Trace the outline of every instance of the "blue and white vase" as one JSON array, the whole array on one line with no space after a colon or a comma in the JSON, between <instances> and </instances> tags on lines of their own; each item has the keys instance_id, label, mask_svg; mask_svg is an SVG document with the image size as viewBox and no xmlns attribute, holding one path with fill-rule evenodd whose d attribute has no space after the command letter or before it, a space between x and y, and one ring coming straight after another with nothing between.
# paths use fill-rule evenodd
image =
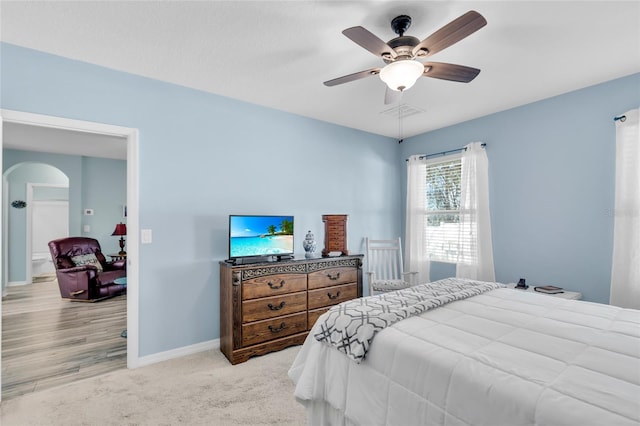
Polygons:
<instances>
[{"instance_id":1,"label":"blue and white vase","mask_svg":"<svg viewBox=\"0 0 640 426\"><path fill-rule=\"evenodd\" d=\"M303 241L303 247L305 251L305 256L306 258L310 258L314 257L314 252L316 248L316 243L313 235L310 230L309 230L305 237Z\"/></svg>"}]
</instances>

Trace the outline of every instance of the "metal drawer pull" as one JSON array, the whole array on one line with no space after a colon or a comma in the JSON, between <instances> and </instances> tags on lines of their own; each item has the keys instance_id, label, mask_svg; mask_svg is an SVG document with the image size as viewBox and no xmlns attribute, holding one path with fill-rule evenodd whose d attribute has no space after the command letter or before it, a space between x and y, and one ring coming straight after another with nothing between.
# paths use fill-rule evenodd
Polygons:
<instances>
[{"instance_id":1,"label":"metal drawer pull","mask_svg":"<svg viewBox=\"0 0 640 426\"><path fill-rule=\"evenodd\" d=\"M269 330L273 333L277 333L283 330L286 326L285 322L282 322L279 327L275 328L271 325L268 326Z\"/></svg>"},{"instance_id":2,"label":"metal drawer pull","mask_svg":"<svg viewBox=\"0 0 640 426\"><path fill-rule=\"evenodd\" d=\"M328 297L333 300L334 299L338 298L340 295L340 291L338 291L334 297L331 293L327 293Z\"/></svg>"},{"instance_id":3,"label":"metal drawer pull","mask_svg":"<svg viewBox=\"0 0 640 426\"><path fill-rule=\"evenodd\" d=\"M274 290L279 289L283 287L285 283L285 280L281 280L279 285L275 285L270 281L268 282L268 286L272 289Z\"/></svg>"},{"instance_id":4,"label":"metal drawer pull","mask_svg":"<svg viewBox=\"0 0 640 426\"><path fill-rule=\"evenodd\" d=\"M331 273L328 273L327 276L330 280L335 280L339 279L340 275L340 272L336 273L335 275L331 275Z\"/></svg>"},{"instance_id":5,"label":"metal drawer pull","mask_svg":"<svg viewBox=\"0 0 640 426\"><path fill-rule=\"evenodd\" d=\"M282 301L279 305L275 306L270 303L269 302L268 307L270 310L277 311L281 309L285 306L285 301Z\"/></svg>"}]
</instances>

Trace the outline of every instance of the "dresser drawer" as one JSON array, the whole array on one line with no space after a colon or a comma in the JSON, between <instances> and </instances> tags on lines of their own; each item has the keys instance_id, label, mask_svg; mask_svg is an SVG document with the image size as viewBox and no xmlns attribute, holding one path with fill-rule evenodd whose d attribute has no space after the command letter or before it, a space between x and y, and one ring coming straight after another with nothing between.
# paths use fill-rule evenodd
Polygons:
<instances>
[{"instance_id":1,"label":"dresser drawer","mask_svg":"<svg viewBox=\"0 0 640 426\"><path fill-rule=\"evenodd\" d=\"M248 300L242 302L242 322L244 323L262 320L303 311L307 310L307 295L305 291L296 293Z\"/></svg>"},{"instance_id":2,"label":"dresser drawer","mask_svg":"<svg viewBox=\"0 0 640 426\"><path fill-rule=\"evenodd\" d=\"M330 268L310 273L308 276L308 286L309 290L342 284L356 282L357 280L357 270L352 267L338 267L336 268Z\"/></svg>"},{"instance_id":3,"label":"dresser drawer","mask_svg":"<svg viewBox=\"0 0 640 426\"><path fill-rule=\"evenodd\" d=\"M308 318L307 322L309 331L313 327L319 317L330 309L330 305L322 308L310 310L308 312Z\"/></svg>"},{"instance_id":4,"label":"dresser drawer","mask_svg":"<svg viewBox=\"0 0 640 426\"><path fill-rule=\"evenodd\" d=\"M357 283L352 283L350 284L312 290L308 291L308 310L334 305L357 297Z\"/></svg>"},{"instance_id":5,"label":"dresser drawer","mask_svg":"<svg viewBox=\"0 0 640 426\"><path fill-rule=\"evenodd\" d=\"M259 321L242 325L242 346L248 346L283 337L298 333L307 331L307 313L303 312L290 315L283 316L267 320Z\"/></svg>"},{"instance_id":6,"label":"dresser drawer","mask_svg":"<svg viewBox=\"0 0 640 426\"><path fill-rule=\"evenodd\" d=\"M304 274L276 274L250 279L242 282L242 299L245 300L296 292L305 291L307 284L307 276Z\"/></svg>"}]
</instances>

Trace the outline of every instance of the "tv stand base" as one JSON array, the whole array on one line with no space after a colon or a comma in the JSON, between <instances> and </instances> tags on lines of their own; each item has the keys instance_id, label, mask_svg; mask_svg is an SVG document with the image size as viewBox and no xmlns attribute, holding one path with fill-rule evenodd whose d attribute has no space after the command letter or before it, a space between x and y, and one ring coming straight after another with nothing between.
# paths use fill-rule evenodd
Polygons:
<instances>
[{"instance_id":1,"label":"tv stand base","mask_svg":"<svg viewBox=\"0 0 640 426\"><path fill-rule=\"evenodd\" d=\"M284 261L293 260L295 255L273 255L271 256L262 256L239 258L232 258L224 261L232 266L249 264L266 263Z\"/></svg>"}]
</instances>

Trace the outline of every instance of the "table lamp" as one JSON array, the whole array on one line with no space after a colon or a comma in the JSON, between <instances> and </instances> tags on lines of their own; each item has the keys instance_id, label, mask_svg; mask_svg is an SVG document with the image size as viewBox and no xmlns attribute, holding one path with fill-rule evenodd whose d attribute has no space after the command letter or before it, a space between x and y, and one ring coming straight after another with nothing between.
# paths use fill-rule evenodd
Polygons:
<instances>
[{"instance_id":1,"label":"table lamp","mask_svg":"<svg viewBox=\"0 0 640 426\"><path fill-rule=\"evenodd\" d=\"M126 225L127 224L122 223L118 223L120 224L117 224L114 231L111 235L114 236L120 236L119 244L120 248L120 252L118 254L122 256L126 255L126 251L124 250L125 244L124 236L127 234Z\"/></svg>"}]
</instances>

